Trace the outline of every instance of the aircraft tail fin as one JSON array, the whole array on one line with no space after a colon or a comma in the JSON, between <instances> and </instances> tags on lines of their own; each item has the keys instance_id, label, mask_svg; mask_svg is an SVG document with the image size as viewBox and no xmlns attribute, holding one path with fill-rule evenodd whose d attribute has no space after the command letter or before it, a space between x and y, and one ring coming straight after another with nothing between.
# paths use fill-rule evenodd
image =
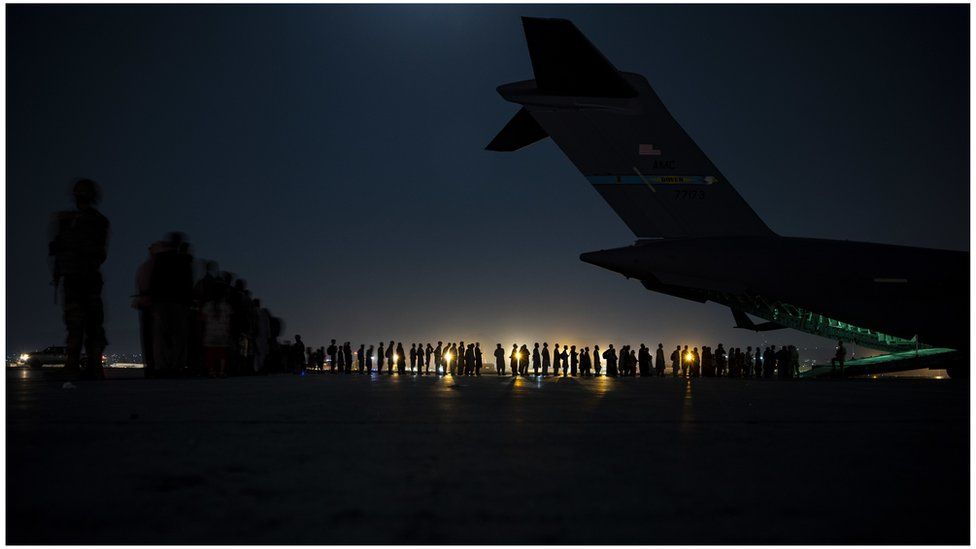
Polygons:
<instances>
[{"instance_id":1,"label":"aircraft tail fin","mask_svg":"<svg viewBox=\"0 0 976 549\"><path fill-rule=\"evenodd\" d=\"M638 93L630 86L613 65L570 21L562 19L546 19L523 17L522 22L536 82L540 91L551 95L574 96L635 97Z\"/></svg>"},{"instance_id":2,"label":"aircraft tail fin","mask_svg":"<svg viewBox=\"0 0 976 549\"><path fill-rule=\"evenodd\" d=\"M504 98L524 106L488 149L510 151L540 139L527 140L532 136L549 135L639 239L711 236L753 236L774 234L756 214L673 117L643 76L618 71L569 20L522 18L536 80L506 84L497 89ZM531 118L539 129L535 133L508 131L518 119L520 128L530 127L527 118ZM515 134L523 137L495 142Z\"/></svg>"}]
</instances>

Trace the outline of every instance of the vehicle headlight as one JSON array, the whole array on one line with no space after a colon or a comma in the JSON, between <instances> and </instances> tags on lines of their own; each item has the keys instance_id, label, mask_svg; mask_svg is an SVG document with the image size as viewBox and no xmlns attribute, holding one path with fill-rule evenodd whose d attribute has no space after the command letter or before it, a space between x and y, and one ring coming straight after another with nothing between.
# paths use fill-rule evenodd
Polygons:
<instances>
[{"instance_id":1,"label":"vehicle headlight","mask_svg":"<svg viewBox=\"0 0 976 549\"><path fill-rule=\"evenodd\" d=\"M29 355L25 353L26 354L21 354L19 357L19 362L20 362L24 363L28 361L30 357Z\"/></svg>"}]
</instances>

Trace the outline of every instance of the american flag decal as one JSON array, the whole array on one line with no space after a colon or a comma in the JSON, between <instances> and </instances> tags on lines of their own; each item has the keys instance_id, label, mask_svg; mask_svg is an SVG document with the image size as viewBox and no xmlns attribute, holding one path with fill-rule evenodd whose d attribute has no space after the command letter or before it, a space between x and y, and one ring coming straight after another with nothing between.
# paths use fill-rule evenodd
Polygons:
<instances>
[{"instance_id":1,"label":"american flag decal","mask_svg":"<svg viewBox=\"0 0 976 549\"><path fill-rule=\"evenodd\" d=\"M639 144L638 154L642 156L661 156L662 152L661 150L655 149L653 144Z\"/></svg>"}]
</instances>

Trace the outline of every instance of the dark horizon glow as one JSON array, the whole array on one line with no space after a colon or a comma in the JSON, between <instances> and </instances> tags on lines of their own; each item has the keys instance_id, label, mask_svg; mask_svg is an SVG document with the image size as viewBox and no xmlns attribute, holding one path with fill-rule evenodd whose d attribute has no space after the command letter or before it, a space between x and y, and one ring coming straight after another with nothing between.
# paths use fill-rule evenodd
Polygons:
<instances>
[{"instance_id":1,"label":"dark horizon glow","mask_svg":"<svg viewBox=\"0 0 976 549\"><path fill-rule=\"evenodd\" d=\"M828 358L832 342L792 331L757 334L735 329L728 309L646 292L639 283L579 261L581 252L628 245L634 237L549 139L510 155L482 150L517 109L497 96L496 85L533 77L518 16L564 17L573 20L618 68L644 74L677 119L769 226L780 234L969 250L969 7L965 5L821 6L528 5L456 6L9 5L7 9L7 352L17 352L64 343L60 309L53 301L45 257L49 214L70 207L67 190L73 177L88 176L101 182L106 197L100 209L113 222L108 261L103 267L109 352L138 352L137 315L129 306L135 272L150 243L172 230L186 231L197 255L245 278L256 296L311 346L336 340L358 343L479 340L483 347L539 342L580 344L715 345L798 344L802 358Z\"/></svg>"}]
</instances>

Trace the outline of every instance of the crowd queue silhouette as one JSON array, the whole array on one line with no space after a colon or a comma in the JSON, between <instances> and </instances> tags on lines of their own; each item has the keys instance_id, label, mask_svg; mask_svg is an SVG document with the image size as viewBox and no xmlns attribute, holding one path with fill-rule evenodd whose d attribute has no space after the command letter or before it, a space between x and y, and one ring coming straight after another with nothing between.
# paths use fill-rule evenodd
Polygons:
<instances>
[{"instance_id":1,"label":"crowd queue silhouette","mask_svg":"<svg viewBox=\"0 0 976 549\"><path fill-rule=\"evenodd\" d=\"M184 233L173 232L148 247L149 257L138 268L132 306L138 310L145 376L162 377L250 375L289 372L302 375L312 372L406 375L479 376L490 368L497 375L525 376L696 377L765 378L789 379L799 377L799 353L793 345L725 349L720 342L716 348L679 346L668 352L660 342L654 352L642 342L637 350L626 344L617 349L554 343L551 352L548 342L534 343L532 349L514 342L509 351L496 342L492 362L484 363L481 342L412 342L408 351L401 342L362 344L354 351L349 341L316 347L307 346L298 333L292 341L279 341L284 332L284 322L269 311L248 289L246 280L220 270L216 261L206 261L202 276L195 278L192 249ZM105 262L110 223L96 208L101 195L99 184L89 179L79 179L71 189L76 209L55 214L48 255L52 258L52 283L63 288L63 309L67 335L66 372L83 378L104 379L103 362L89 357L102 357L108 342L105 336L100 266ZM840 341L832 364L843 372L846 350Z\"/></svg>"}]
</instances>

